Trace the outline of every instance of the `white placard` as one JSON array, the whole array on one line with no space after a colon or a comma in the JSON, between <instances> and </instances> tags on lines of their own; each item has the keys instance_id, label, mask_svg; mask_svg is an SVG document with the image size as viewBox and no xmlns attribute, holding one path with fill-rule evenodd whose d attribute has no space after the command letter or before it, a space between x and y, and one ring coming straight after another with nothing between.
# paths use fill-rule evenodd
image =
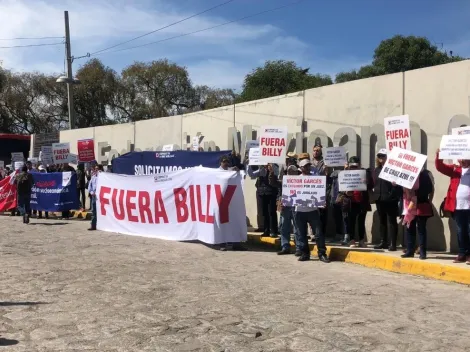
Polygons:
<instances>
[{"instance_id":1,"label":"white placard","mask_svg":"<svg viewBox=\"0 0 470 352\"><path fill-rule=\"evenodd\" d=\"M470 126L465 126L463 127L453 128L452 131L452 135L463 135L470 134ZM453 164L458 165L458 159L453 159Z\"/></svg>"},{"instance_id":2,"label":"white placard","mask_svg":"<svg viewBox=\"0 0 470 352\"><path fill-rule=\"evenodd\" d=\"M443 135L441 141L440 146L439 159L470 159L470 134L462 134L460 135Z\"/></svg>"},{"instance_id":3,"label":"white placard","mask_svg":"<svg viewBox=\"0 0 470 352\"><path fill-rule=\"evenodd\" d=\"M195 151L199 151L199 136L195 136L197 137L193 137L192 146L192 150Z\"/></svg>"},{"instance_id":4,"label":"white placard","mask_svg":"<svg viewBox=\"0 0 470 352\"><path fill-rule=\"evenodd\" d=\"M30 158L28 158L28 162L29 160L33 165L37 165L38 163L38 158L34 157Z\"/></svg>"},{"instance_id":5,"label":"white placard","mask_svg":"<svg viewBox=\"0 0 470 352\"><path fill-rule=\"evenodd\" d=\"M388 117L384 119L386 147L389 152L395 147L407 150L411 150L411 141L410 134L409 115L401 115L403 116Z\"/></svg>"},{"instance_id":6,"label":"white placard","mask_svg":"<svg viewBox=\"0 0 470 352\"><path fill-rule=\"evenodd\" d=\"M258 140L247 140L246 142L246 146L245 150L249 152L250 149L253 148L259 148L260 144Z\"/></svg>"},{"instance_id":7,"label":"white placard","mask_svg":"<svg viewBox=\"0 0 470 352\"><path fill-rule=\"evenodd\" d=\"M25 165L24 161L18 161L14 162L14 170L17 171L15 170L19 170Z\"/></svg>"},{"instance_id":8,"label":"white placard","mask_svg":"<svg viewBox=\"0 0 470 352\"><path fill-rule=\"evenodd\" d=\"M56 143L52 144L53 162L55 164L63 164L71 162L69 158L70 154L70 144L71 143L68 142L64 143Z\"/></svg>"},{"instance_id":9,"label":"white placard","mask_svg":"<svg viewBox=\"0 0 470 352\"><path fill-rule=\"evenodd\" d=\"M269 163L284 164L285 162L287 150L287 126L261 126L260 141L260 161L265 165Z\"/></svg>"},{"instance_id":10,"label":"white placard","mask_svg":"<svg viewBox=\"0 0 470 352\"><path fill-rule=\"evenodd\" d=\"M24 154L21 152L13 152L12 151L11 156L12 163L19 162L19 161L24 162Z\"/></svg>"},{"instance_id":11,"label":"white placard","mask_svg":"<svg viewBox=\"0 0 470 352\"><path fill-rule=\"evenodd\" d=\"M249 165L264 165L262 164L261 164L259 156L260 156L260 148L251 148L249 152Z\"/></svg>"},{"instance_id":12,"label":"white placard","mask_svg":"<svg viewBox=\"0 0 470 352\"><path fill-rule=\"evenodd\" d=\"M46 165L50 165L54 163L53 159L52 146L42 146L41 149L39 157L39 159L42 163Z\"/></svg>"},{"instance_id":13,"label":"white placard","mask_svg":"<svg viewBox=\"0 0 470 352\"><path fill-rule=\"evenodd\" d=\"M366 191L367 187L366 170L345 170L339 172L338 179L339 192L358 191Z\"/></svg>"},{"instance_id":14,"label":"white placard","mask_svg":"<svg viewBox=\"0 0 470 352\"><path fill-rule=\"evenodd\" d=\"M167 145L163 145L162 150L163 151L173 151L174 146L173 144L169 144Z\"/></svg>"},{"instance_id":15,"label":"white placard","mask_svg":"<svg viewBox=\"0 0 470 352\"><path fill-rule=\"evenodd\" d=\"M324 162L326 166L333 167L339 167L344 166L347 162L346 152L344 148L345 147L339 146L341 147L332 147L326 148L323 150L324 154Z\"/></svg>"},{"instance_id":16,"label":"white placard","mask_svg":"<svg viewBox=\"0 0 470 352\"><path fill-rule=\"evenodd\" d=\"M421 171L428 157L425 155L395 147L389 155L385 164L378 178L380 178L390 182L395 182L396 184L408 189L412 189L414 184L418 178Z\"/></svg>"},{"instance_id":17,"label":"white placard","mask_svg":"<svg viewBox=\"0 0 470 352\"><path fill-rule=\"evenodd\" d=\"M71 164L78 165L78 155L71 153L69 155L69 163Z\"/></svg>"},{"instance_id":18,"label":"white placard","mask_svg":"<svg viewBox=\"0 0 470 352\"><path fill-rule=\"evenodd\" d=\"M287 175L283 177L282 190L282 205L286 206L315 207L324 207L326 204L326 176L305 176L307 175L291 176Z\"/></svg>"}]
</instances>

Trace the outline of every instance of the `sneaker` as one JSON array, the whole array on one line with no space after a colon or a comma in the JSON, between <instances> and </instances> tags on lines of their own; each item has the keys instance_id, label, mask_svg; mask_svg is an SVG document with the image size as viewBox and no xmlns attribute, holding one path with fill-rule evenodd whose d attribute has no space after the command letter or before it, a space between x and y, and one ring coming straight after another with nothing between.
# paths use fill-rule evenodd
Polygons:
<instances>
[{"instance_id":1,"label":"sneaker","mask_svg":"<svg viewBox=\"0 0 470 352\"><path fill-rule=\"evenodd\" d=\"M387 249L388 247L386 243L381 243L379 244L375 246L374 245L374 249L378 249L376 250L383 249Z\"/></svg>"},{"instance_id":2,"label":"sneaker","mask_svg":"<svg viewBox=\"0 0 470 352\"><path fill-rule=\"evenodd\" d=\"M369 247L365 244L364 240L360 240L358 246L360 248L367 248Z\"/></svg>"},{"instance_id":3,"label":"sneaker","mask_svg":"<svg viewBox=\"0 0 470 352\"><path fill-rule=\"evenodd\" d=\"M355 241L356 240L351 240L349 243L349 247L352 248L358 247Z\"/></svg>"},{"instance_id":4,"label":"sneaker","mask_svg":"<svg viewBox=\"0 0 470 352\"><path fill-rule=\"evenodd\" d=\"M271 233L269 237L272 238L278 238L278 235L274 233L272 233L272 235Z\"/></svg>"},{"instance_id":5,"label":"sneaker","mask_svg":"<svg viewBox=\"0 0 470 352\"><path fill-rule=\"evenodd\" d=\"M301 257L302 256L302 252L298 251L296 251L294 255L297 257Z\"/></svg>"},{"instance_id":6,"label":"sneaker","mask_svg":"<svg viewBox=\"0 0 470 352\"><path fill-rule=\"evenodd\" d=\"M310 260L310 256L305 254L303 254L299 257L298 261L308 261Z\"/></svg>"},{"instance_id":7,"label":"sneaker","mask_svg":"<svg viewBox=\"0 0 470 352\"><path fill-rule=\"evenodd\" d=\"M291 254L291 252L289 248L284 248L280 251L276 253L279 255L287 255Z\"/></svg>"},{"instance_id":8,"label":"sneaker","mask_svg":"<svg viewBox=\"0 0 470 352\"><path fill-rule=\"evenodd\" d=\"M342 245L347 245L350 241L350 237L347 233L346 235L345 233L343 241L342 242L341 241Z\"/></svg>"},{"instance_id":9,"label":"sneaker","mask_svg":"<svg viewBox=\"0 0 470 352\"><path fill-rule=\"evenodd\" d=\"M319 256L319 260L324 263L330 263L330 259L328 258L326 254L323 254Z\"/></svg>"}]
</instances>

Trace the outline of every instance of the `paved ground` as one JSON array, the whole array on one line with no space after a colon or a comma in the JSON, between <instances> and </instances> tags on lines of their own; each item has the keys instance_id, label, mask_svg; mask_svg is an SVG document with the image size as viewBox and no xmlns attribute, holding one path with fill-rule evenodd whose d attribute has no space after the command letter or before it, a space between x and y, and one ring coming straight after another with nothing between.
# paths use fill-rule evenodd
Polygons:
<instances>
[{"instance_id":1,"label":"paved ground","mask_svg":"<svg viewBox=\"0 0 470 352\"><path fill-rule=\"evenodd\" d=\"M463 351L470 348L470 287L384 272L344 263L297 262L293 256L278 257L274 253L253 250L249 252L219 252L198 244L178 243L97 232L88 234L86 222L43 221L26 227L19 218L0 217L0 351L234 351Z\"/></svg>"}]
</instances>

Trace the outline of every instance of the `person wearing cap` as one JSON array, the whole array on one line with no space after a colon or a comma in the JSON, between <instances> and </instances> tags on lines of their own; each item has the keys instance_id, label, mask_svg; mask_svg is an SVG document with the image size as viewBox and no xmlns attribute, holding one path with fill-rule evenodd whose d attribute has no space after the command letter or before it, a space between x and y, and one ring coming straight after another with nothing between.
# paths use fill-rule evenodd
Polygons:
<instances>
[{"instance_id":1,"label":"person wearing cap","mask_svg":"<svg viewBox=\"0 0 470 352\"><path fill-rule=\"evenodd\" d=\"M28 224L31 212L31 206L30 206L32 190L34 183L33 176L28 172L28 168L25 164L22 168L20 173L15 176L15 182L17 186L17 199L18 209L23 217L23 223Z\"/></svg>"},{"instance_id":2,"label":"person wearing cap","mask_svg":"<svg viewBox=\"0 0 470 352\"><path fill-rule=\"evenodd\" d=\"M38 168L38 172L41 173L47 173L46 167L45 167L42 165L41 164ZM38 215L38 219L42 219L43 217L42 211L38 211L37 213ZM48 219L49 217L49 212L45 211L45 219Z\"/></svg>"},{"instance_id":3,"label":"person wearing cap","mask_svg":"<svg viewBox=\"0 0 470 352\"><path fill-rule=\"evenodd\" d=\"M328 173L328 169L325 164L322 152L322 146L320 142L316 142L313 148L312 159L312 165L311 169L312 171L312 175L319 176L327 176L326 193L327 205L330 194L331 188L331 180ZM324 234L326 234L328 219L328 210L325 206L324 208L319 208L322 224L322 229Z\"/></svg>"},{"instance_id":4,"label":"person wearing cap","mask_svg":"<svg viewBox=\"0 0 470 352\"><path fill-rule=\"evenodd\" d=\"M399 214L399 208L398 206L402 191L400 187L394 185L390 182L380 178L379 176L387 159L387 150L383 148L376 153L376 166L373 173L373 190L372 201L375 202L379 219L381 242L373 248L378 249L389 249L389 251L396 251L398 229L397 218Z\"/></svg>"},{"instance_id":5,"label":"person wearing cap","mask_svg":"<svg viewBox=\"0 0 470 352\"><path fill-rule=\"evenodd\" d=\"M373 184L370 175L369 170L366 170L366 177L367 191L357 191L341 192L342 195L341 200L343 208L343 217L345 225L345 237L343 243L345 245L349 244L350 247L361 247L366 248L364 240L366 231L365 228L365 223L367 212L372 210L370 203L368 190L372 190ZM353 156L349 159L349 163L345 165L345 170L361 170L360 160L357 156ZM357 226L359 242L357 245L355 241L356 228L356 224Z\"/></svg>"},{"instance_id":6,"label":"person wearing cap","mask_svg":"<svg viewBox=\"0 0 470 352\"><path fill-rule=\"evenodd\" d=\"M296 206L294 219L297 226L297 232L296 245L298 248L299 261L306 261L310 260L310 250L308 240L308 225L315 229L317 249L320 261L326 263L330 262L327 256L324 234L322 228L320 214L317 206L315 204L308 206ZM311 161L308 159L304 159L299 162L302 175L306 176L311 175Z\"/></svg>"}]
</instances>

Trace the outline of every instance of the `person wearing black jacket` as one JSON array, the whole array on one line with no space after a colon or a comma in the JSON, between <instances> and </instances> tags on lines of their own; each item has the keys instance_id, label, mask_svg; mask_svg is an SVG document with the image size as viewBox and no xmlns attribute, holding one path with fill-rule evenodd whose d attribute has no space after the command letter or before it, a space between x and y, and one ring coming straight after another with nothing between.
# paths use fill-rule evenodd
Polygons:
<instances>
[{"instance_id":1,"label":"person wearing black jacket","mask_svg":"<svg viewBox=\"0 0 470 352\"><path fill-rule=\"evenodd\" d=\"M375 201L379 218L380 228L381 242L373 248L378 249L389 249L389 251L396 251L397 237L398 229L397 218L399 214L398 207L398 203L401 197L401 187L394 186L391 182L378 178L387 159L387 153L386 149L380 149L376 156L376 167L373 176L374 185L373 192L373 200Z\"/></svg>"}]
</instances>

